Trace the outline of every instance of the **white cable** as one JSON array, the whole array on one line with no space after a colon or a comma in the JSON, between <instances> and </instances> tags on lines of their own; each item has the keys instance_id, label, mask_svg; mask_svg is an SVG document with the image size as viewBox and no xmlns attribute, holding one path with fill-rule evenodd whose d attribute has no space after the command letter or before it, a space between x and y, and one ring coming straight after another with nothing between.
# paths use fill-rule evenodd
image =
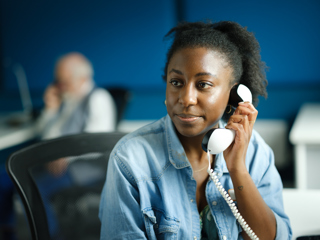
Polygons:
<instances>
[{"instance_id":1,"label":"white cable","mask_svg":"<svg viewBox=\"0 0 320 240\"><path fill-rule=\"evenodd\" d=\"M229 195L222 186L218 179L215 172L211 169L210 162L210 149L209 151L208 149L207 154L209 165L207 171L210 176L210 177L222 196L225 200L229 206L233 214L241 226L242 228L252 240L260 240L246 222L239 212L235 204Z\"/></svg>"}]
</instances>

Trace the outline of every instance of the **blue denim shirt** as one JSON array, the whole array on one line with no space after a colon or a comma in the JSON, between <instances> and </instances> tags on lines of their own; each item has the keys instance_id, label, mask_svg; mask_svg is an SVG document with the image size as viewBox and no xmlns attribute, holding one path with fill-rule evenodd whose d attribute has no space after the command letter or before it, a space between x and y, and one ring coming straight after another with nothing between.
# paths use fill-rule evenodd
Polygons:
<instances>
[{"instance_id":1,"label":"blue denim shirt","mask_svg":"<svg viewBox=\"0 0 320 240\"><path fill-rule=\"evenodd\" d=\"M193 176L193 171L182 146L175 132L175 127L168 115L158 121L129 134L120 140L111 153L108 166L107 179L102 193L99 216L101 221L101 239L191 239L200 239L200 223L196 200L196 182ZM282 184L281 179L275 167L273 152L258 134L253 131L247 154L246 165L253 180L264 200L274 213L277 224L277 238L282 240L291 239L291 229L288 217L284 214L282 195ZM220 239L242 239L240 227L227 204L211 180L208 180L206 188L206 198L215 221ZM218 175L221 183L226 190L234 188L222 154L218 154L216 158L215 171Z\"/></svg>"}]
</instances>

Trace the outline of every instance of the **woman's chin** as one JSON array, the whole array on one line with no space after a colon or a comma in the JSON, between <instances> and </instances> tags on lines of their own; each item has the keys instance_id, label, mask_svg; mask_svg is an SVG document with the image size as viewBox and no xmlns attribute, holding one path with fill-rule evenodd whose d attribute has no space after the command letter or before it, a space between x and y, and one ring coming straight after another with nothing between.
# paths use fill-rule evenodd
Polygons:
<instances>
[{"instance_id":1,"label":"woman's chin","mask_svg":"<svg viewBox=\"0 0 320 240\"><path fill-rule=\"evenodd\" d=\"M191 128L184 128L176 127L177 133L183 137L190 138L199 137L204 136L207 131L203 129Z\"/></svg>"}]
</instances>

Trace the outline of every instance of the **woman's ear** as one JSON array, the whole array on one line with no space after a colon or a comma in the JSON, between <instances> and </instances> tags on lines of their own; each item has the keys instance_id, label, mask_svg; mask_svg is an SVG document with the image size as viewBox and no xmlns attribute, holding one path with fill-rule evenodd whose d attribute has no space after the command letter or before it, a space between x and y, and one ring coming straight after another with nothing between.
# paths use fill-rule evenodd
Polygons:
<instances>
[{"instance_id":1,"label":"woman's ear","mask_svg":"<svg viewBox=\"0 0 320 240\"><path fill-rule=\"evenodd\" d=\"M239 84L238 82L234 82L236 83L231 83L230 86L230 92L231 90L231 89L235 87L235 86Z\"/></svg>"}]
</instances>

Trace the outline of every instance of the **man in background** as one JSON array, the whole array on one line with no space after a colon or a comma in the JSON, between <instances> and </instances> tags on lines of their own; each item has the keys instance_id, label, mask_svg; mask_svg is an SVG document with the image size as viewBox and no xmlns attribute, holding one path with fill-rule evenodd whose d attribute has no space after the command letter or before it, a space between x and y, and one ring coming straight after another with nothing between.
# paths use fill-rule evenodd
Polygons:
<instances>
[{"instance_id":1,"label":"man in background","mask_svg":"<svg viewBox=\"0 0 320 240\"><path fill-rule=\"evenodd\" d=\"M103 132L114 131L116 127L116 108L112 97L109 92L101 88L96 87L93 80L93 69L91 64L81 53L70 53L61 57L56 63L54 75L54 81L47 88L44 95L44 99L45 107L37 123L37 130L38 136L42 139L49 139L71 134L83 132ZM56 175L62 174L66 169L69 162L63 159L48 163L48 168L50 172Z\"/></svg>"},{"instance_id":2,"label":"man in background","mask_svg":"<svg viewBox=\"0 0 320 240\"><path fill-rule=\"evenodd\" d=\"M38 121L37 127L37 131L42 139L48 139L81 132L99 132L114 131L116 126L116 108L112 96L106 90L96 87L93 80L93 69L90 62L84 56L79 53L70 53L61 57L57 62L55 68L54 79L53 83L49 85L45 92L44 97L45 107Z\"/></svg>"}]
</instances>

